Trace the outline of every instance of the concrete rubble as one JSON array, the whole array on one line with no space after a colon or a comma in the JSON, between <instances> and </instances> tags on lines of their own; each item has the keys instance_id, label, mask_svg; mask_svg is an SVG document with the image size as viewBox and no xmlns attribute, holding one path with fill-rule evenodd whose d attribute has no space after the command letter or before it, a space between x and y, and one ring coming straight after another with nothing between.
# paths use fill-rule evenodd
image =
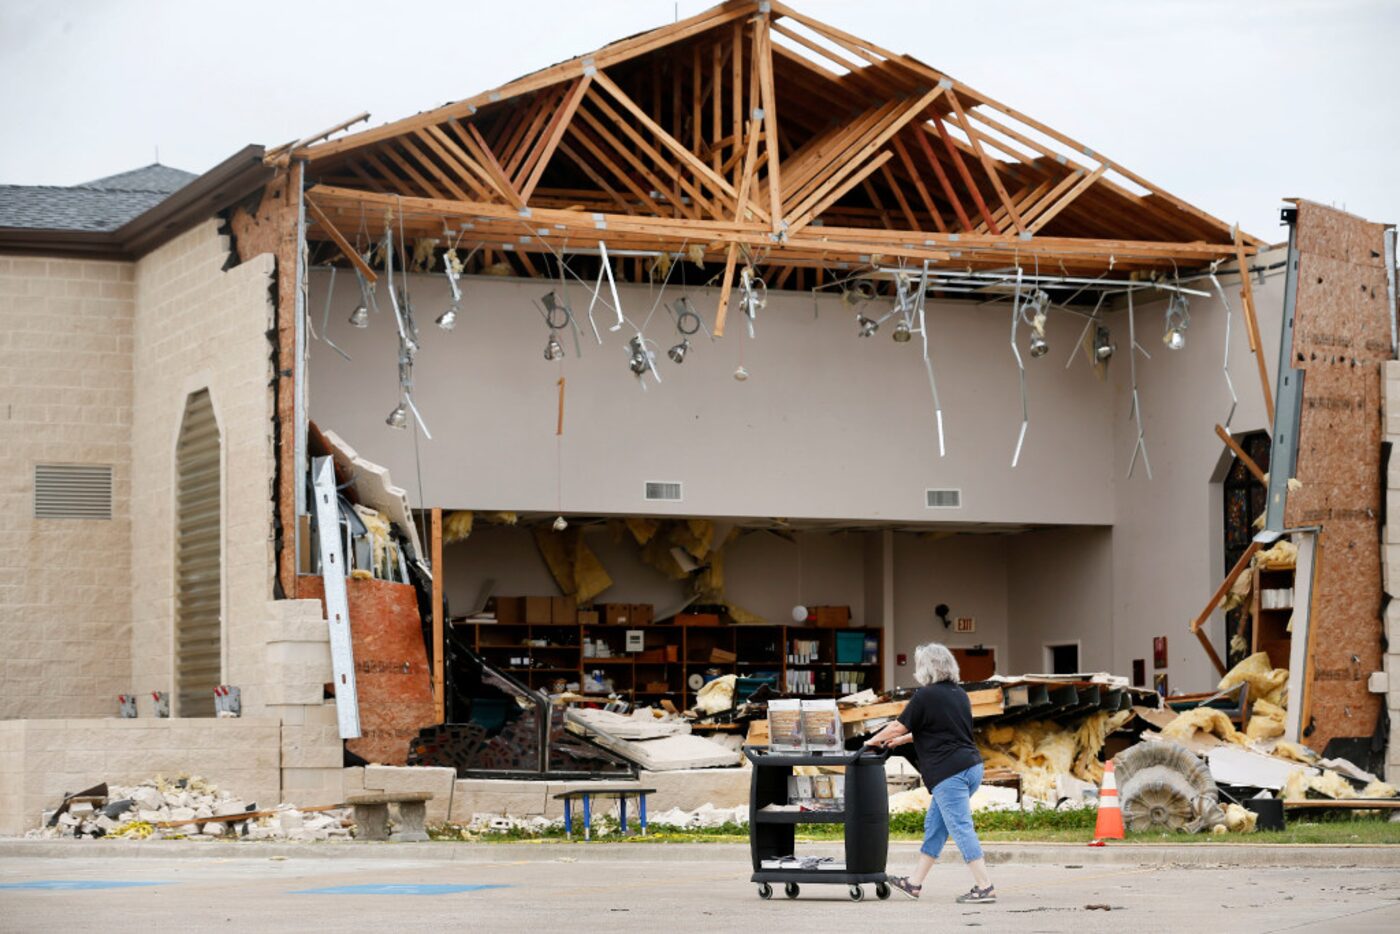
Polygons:
<instances>
[{"instance_id":1,"label":"concrete rubble","mask_svg":"<svg viewBox=\"0 0 1400 934\"><path fill-rule=\"evenodd\" d=\"M54 812L44 814L43 827L26 833L27 838L93 838L156 839L311 841L350 838L352 825L349 808L305 812L286 802L263 812L254 803L244 801L200 777L180 776L173 779L157 776L134 786L110 786L104 802L76 801L53 817Z\"/></svg>"}]
</instances>

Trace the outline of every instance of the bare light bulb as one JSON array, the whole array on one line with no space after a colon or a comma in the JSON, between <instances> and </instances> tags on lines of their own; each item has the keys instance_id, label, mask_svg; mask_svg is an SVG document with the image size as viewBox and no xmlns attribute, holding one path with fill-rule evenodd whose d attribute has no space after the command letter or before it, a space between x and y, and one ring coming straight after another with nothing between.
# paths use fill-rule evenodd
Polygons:
<instances>
[{"instance_id":1,"label":"bare light bulb","mask_svg":"<svg viewBox=\"0 0 1400 934\"><path fill-rule=\"evenodd\" d=\"M735 380L741 382L746 381L749 377L748 371L741 365L735 369L733 376Z\"/></svg>"},{"instance_id":2,"label":"bare light bulb","mask_svg":"<svg viewBox=\"0 0 1400 934\"><path fill-rule=\"evenodd\" d=\"M435 320L438 327L445 331L450 331L454 329L458 312L458 308L457 304L453 303Z\"/></svg>"},{"instance_id":3,"label":"bare light bulb","mask_svg":"<svg viewBox=\"0 0 1400 934\"><path fill-rule=\"evenodd\" d=\"M1036 332L1032 332L1030 339L1029 349L1030 355L1034 358L1042 357L1048 353L1049 349L1049 345L1044 336Z\"/></svg>"},{"instance_id":4,"label":"bare light bulb","mask_svg":"<svg viewBox=\"0 0 1400 934\"><path fill-rule=\"evenodd\" d=\"M667 353L671 360L677 364L682 364L690 346L688 339L683 338L680 342L670 348Z\"/></svg>"},{"instance_id":5,"label":"bare light bulb","mask_svg":"<svg viewBox=\"0 0 1400 934\"><path fill-rule=\"evenodd\" d=\"M912 336L910 327L907 321L901 320L896 324L892 334L892 339L897 343L905 343L910 341Z\"/></svg>"},{"instance_id":6,"label":"bare light bulb","mask_svg":"<svg viewBox=\"0 0 1400 934\"><path fill-rule=\"evenodd\" d=\"M556 517L552 524L552 528L556 531L564 531L568 526L568 521L561 515Z\"/></svg>"},{"instance_id":7,"label":"bare light bulb","mask_svg":"<svg viewBox=\"0 0 1400 934\"><path fill-rule=\"evenodd\" d=\"M363 329L368 327L369 319L368 309L366 305L361 302L352 312L348 320L350 325L357 328Z\"/></svg>"},{"instance_id":8,"label":"bare light bulb","mask_svg":"<svg viewBox=\"0 0 1400 934\"><path fill-rule=\"evenodd\" d=\"M407 426L407 409L404 403L400 402L391 412L385 421L389 427L397 429L405 429Z\"/></svg>"},{"instance_id":9,"label":"bare light bulb","mask_svg":"<svg viewBox=\"0 0 1400 934\"><path fill-rule=\"evenodd\" d=\"M563 358L565 354L562 346L553 332L551 332L543 354L544 358L548 361L554 361Z\"/></svg>"}]
</instances>

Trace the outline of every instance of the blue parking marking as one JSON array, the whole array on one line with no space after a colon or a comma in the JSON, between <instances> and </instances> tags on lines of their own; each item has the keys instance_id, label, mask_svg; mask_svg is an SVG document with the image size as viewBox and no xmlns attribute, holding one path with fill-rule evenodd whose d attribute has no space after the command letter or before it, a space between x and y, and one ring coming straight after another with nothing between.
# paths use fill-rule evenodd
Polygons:
<instances>
[{"instance_id":1,"label":"blue parking marking","mask_svg":"<svg viewBox=\"0 0 1400 934\"><path fill-rule=\"evenodd\" d=\"M294 891L290 894L357 895L441 895L511 887L507 885L491 884L359 884Z\"/></svg>"},{"instance_id":2,"label":"blue parking marking","mask_svg":"<svg viewBox=\"0 0 1400 934\"><path fill-rule=\"evenodd\" d=\"M55 890L63 891L142 887L173 884L165 881L127 881L105 880L34 880L25 882L0 883L0 890L18 889Z\"/></svg>"}]
</instances>

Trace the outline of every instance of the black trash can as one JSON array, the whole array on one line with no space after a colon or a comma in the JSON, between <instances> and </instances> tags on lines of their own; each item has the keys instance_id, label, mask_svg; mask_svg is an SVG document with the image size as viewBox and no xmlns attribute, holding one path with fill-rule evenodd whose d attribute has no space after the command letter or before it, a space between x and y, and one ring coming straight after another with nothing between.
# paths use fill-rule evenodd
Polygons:
<instances>
[{"instance_id":1,"label":"black trash can","mask_svg":"<svg viewBox=\"0 0 1400 934\"><path fill-rule=\"evenodd\" d=\"M1243 807L1257 815L1256 831L1281 831L1285 829L1285 821L1283 801L1275 798L1250 798L1243 801Z\"/></svg>"},{"instance_id":2,"label":"black trash can","mask_svg":"<svg viewBox=\"0 0 1400 934\"><path fill-rule=\"evenodd\" d=\"M889 831L888 797L884 764L888 751L867 749L827 755L770 753L763 747L745 747L745 753L752 764L749 824L753 877L761 898L771 898L774 884L781 883L788 898L797 898L801 884L845 884L852 901L864 898L863 884L874 883L878 899L888 898L891 891L886 878ZM797 765L845 766L844 808L839 811L763 811L768 804L788 804L788 779ZM844 861L811 868L766 868L763 863L794 855L797 824L838 823L844 827Z\"/></svg>"}]
</instances>

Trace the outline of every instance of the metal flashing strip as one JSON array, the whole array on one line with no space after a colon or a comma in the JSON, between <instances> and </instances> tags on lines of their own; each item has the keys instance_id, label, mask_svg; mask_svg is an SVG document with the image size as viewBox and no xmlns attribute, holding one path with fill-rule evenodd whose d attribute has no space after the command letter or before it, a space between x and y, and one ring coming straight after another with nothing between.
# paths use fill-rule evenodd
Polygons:
<instances>
[{"instance_id":1,"label":"metal flashing strip","mask_svg":"<svg viewBox=\"0 0 1400 934\"><path fill-rule=\"evenodd\" d=\"M1287 209L1283 215L1289 226L1289 234L1281 334L1278 361L1275 416L1272 432L1268 493L1265 528L1274 531L1283 531L1288 491L1287 482L1294 474L1296 467L1298 432L1303 392L1304 372L1291 366L1298 279L1299 258L1296 239L1296 209Z\"/></svg>"},{"instance_id":2,"label":"metal flashing strip","mask_svg":"<svg viewBox=\"0 0 1400 934\"><path fill-rule=\"evenodd\" d=\"M353 739L361 736L346 583L346 576L340 529L339 505L334 474L333 457L316 457L313 463L315 498L315 516L329 632L339 733L342 739Z\"/></svg>"}]
</instances>

